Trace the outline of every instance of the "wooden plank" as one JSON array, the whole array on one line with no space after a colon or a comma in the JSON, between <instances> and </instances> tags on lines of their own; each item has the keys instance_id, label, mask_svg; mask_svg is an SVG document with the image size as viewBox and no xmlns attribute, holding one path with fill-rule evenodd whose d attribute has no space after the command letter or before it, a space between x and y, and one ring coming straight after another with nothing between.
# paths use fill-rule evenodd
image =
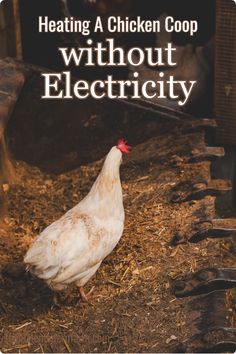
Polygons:
<instances>
[{"instance_id":1,"label":"wooden plank","mask_svg":"<svg viewBox=\"0 0 236 354\"><path fill-rule=\"evenodd\" d=\"M203 269L180 280L173 280L172 284L172 288L175 296L180 297L194 296L209 293L213 291L220 290L228 289L236 287L236 268L209 268L207 269Z\"/></svg>"},{"instance_id":2,"label":"wooden plank","mask_svg":"<svg viewBox=\"0 0 236 354\"><path fill-rule=\"evenodd\" d=\"M192 225L193 229L187 234L178 233L173 237L171 241L172 245L176 245L188 242L193 243L197 243L208 238L219 238L236 237L236 219L207 219L207 215L204 208L200 208L198 213L202 213L202 220Z\"/></svg>"},{"instance_id":3,"label":"wooden plank","mask_svg":"<svg viewBox=\"0 0 236 354\"><path fill-rule=\"evenodd\" d=\"M202 199L208 195L215 196L223 195L228 192L232 190L232 185L231 181L227 180L212 180L208 181L200 179L195 180L182 182L173 188L173 192L170 198L171 202L175 203L179 203L187 201L196 200Z\"/></svg>"},{"instance_id":4,"label":"wooden plank","mask_svg":"<svg viewBox=\"0 0 236 354\"><path fill-rule=\"evenodd\" d=\"M236 350L236 329L231 327L228 319L227 296L227 292L223 290L224 291L215 291L207 295L196 296L186 304L186 312L188 315L186 318L187 325L189 330L189 339L184 343L179 346L178 350L173 352L198 353L206 353L231 352Z\"/></svg>"}]
</instances>

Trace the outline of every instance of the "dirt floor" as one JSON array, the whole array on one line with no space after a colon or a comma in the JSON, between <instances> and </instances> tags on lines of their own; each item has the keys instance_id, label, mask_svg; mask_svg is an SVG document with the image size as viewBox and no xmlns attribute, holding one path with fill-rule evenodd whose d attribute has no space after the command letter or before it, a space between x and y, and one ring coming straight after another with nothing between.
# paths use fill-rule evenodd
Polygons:
<instances>
[{"instance_id":1,"label":"dirt floor","mask_svg":"<svg viewBox=\"0 0 236 354\"><path fill-rule=\"evenodd\" d=\"M176 234L187 236L192 231L194 222L214 214L214 198L208 196L202 201L195 201L176 204L169 202L171 194L178 183L198 177L209 178L209 163L188 164L186 159L189 154L187 143L175 131L168 136L160 136L135 147L130 155L125 158L121 171L126 219L124 234L117 247L109 257L105 259L97 273L86 286L86 292L95 287L90 299L91 303L81 303L77 289L70 289L73 296L69 298L63 292L60 306L52 308L53 293L42 283L23 271L22 259L30 244L45 227L58 218L87 194L101 167L102 160L60 175L47 174L23 162L17 162L16 169L17 183L8 190L8 185L4 186L8 201L8 215L5 220L5 229L1 231L0 244L0 348L4 352L170 352L179 343L183 343L191 334L186 323L186 299L176 299L171 290L171 280L194 272L205 267L224 266L233 266L235 262L231 241L209 239L196 244L182 244L174 247L169 243Z\"/></svg>"}]
</instances>

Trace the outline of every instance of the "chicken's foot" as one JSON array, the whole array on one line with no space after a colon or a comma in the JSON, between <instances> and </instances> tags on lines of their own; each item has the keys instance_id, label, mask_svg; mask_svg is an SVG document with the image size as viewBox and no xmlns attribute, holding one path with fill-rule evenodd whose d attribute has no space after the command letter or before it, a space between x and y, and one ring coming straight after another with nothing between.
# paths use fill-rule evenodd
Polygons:
<instances>
[{"instance_id":1,"label":"chicken's foot","mask_svg":"<svg viewBox=\"0 0 236 354\"><path fill-rule=\"evenodd\" d=\"M86 302L90 302L89 301L88 297L91 295L95 288L94 285L87 294L85 292L83 287L80 287L79 290L82 301Z\"/></svg>"}]
</instances>

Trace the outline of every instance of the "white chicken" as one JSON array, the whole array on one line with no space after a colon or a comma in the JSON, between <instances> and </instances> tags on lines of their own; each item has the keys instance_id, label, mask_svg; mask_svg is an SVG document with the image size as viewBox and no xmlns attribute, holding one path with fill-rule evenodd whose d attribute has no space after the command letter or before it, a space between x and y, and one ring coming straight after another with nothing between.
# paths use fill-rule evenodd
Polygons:
<instances>
[{"instance_id":1,"label":"white chicken","mask_svg":"<svg viewBox=\"0 0 236 354\"><path fill-rule=\"evenodd\" d=\"M116 146L112 147L106 158L102 169L91 189L87 196L58 220L53 223L44 230L37 238L29 249L24 259L26 265L28 270L39 278L44 280L50 288L56 291L62 290L72 283L79 287L81 296L83 300L88 301L83 287L96 272L104 258L109 255L115 247L122 236L124 225L124 212L122 190L119 171L122 160L122 153L128 153L131 149L122 138Z\"/></svg>"}]
</instances>

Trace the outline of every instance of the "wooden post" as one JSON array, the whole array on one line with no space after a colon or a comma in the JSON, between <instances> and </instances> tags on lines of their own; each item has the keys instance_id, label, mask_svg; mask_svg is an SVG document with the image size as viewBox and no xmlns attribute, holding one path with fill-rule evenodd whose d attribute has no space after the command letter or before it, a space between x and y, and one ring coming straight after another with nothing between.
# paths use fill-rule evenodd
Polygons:
<instances>
[{"instance_id":1,"label":"wooden post","mask_svg":"<svg viewBox=\"0 0 236 354\"><path fill-rule=\"evenodd\" d=\"M18 7L18 0L4 0L0 5L0 57L3 58L8 56L16 58L21 58L21 46L20 23L20 19Z\"/></svg>"},{"instance_id":2,"label":"wooden post","mask_svg":"<svg viewBox=\"0 0 236 354\"><path fill-rule=\"evenodd\" d=\"M236 145L236 5L234 1L217 0L216 21L216 51L215 74L215 113L217 120L219 126L217 130L217 143L227 145Z\"/></svg>"}]
</instances>

